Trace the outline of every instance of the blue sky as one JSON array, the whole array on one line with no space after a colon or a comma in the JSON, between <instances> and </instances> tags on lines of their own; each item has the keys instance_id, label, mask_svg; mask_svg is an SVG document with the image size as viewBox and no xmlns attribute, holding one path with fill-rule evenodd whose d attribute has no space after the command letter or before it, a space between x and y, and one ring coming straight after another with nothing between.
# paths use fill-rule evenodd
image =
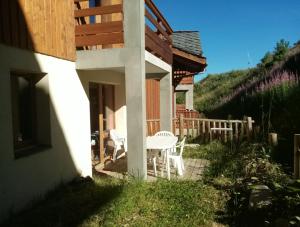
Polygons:
<instances>
[{"instance_id":1,"label":"blue sky","mask_svg":"<svg viewBox=\"0 0 300 227\"><path fill-rule=\"evenodd\" d=\"M206 1L198 0L154 0L174 30L196 30L200 31L203 50L208 62L207 73L196 78L198 79L210 73L217 73L229 71L235 69L241 69L251 67L256 65L267 51L272 51L277 41L283 38L293 44L300 39L300 0L210 0Z\"/></svg>"}]
</instances>

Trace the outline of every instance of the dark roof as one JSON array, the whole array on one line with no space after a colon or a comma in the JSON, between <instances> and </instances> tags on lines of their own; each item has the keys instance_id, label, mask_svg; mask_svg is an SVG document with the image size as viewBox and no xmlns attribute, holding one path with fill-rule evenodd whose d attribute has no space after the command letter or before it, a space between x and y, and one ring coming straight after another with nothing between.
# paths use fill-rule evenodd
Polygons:
<instances>
[{"instance_id":1,"label":"dark roof","mask_svg":"<svg viewBox=\"0 0 300 227\"><path fill-rule=\"evenodd\" d=\"M173 47L194 55L201 56L202 54L202 50L200 40L199 32L197 31L174 31L172 35L173 45Z\"/></svg>"}]
</instances>

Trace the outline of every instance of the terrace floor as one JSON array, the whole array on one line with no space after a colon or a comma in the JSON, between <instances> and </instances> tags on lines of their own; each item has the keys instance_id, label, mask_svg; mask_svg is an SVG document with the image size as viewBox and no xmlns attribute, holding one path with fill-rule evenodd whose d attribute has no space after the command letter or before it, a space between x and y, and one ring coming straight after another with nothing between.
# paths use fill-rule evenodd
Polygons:
<instances>
[{"instance_id":1,"label":"terrace floor","mask_svg":"<svg viewBox=\"0 0 300 227\"><path fill-rule=\"evenodd\" d=\"M201 179L204 169L209 163L208 160L200 159L184 159L185 170L183 176L178 175L175 168L171 166L171 179L188 180L197 180ZM110 161L112 160L107 160L105 164L101 164L95 165L94 170L94 174L98 175L115 177L116 178L122 178L127 177L127 156L124 156L120 158L115 162ZM154 181L158 178L166 178L167 176L164 166L160 160L157 166L157 176L155 178L152 164L150 163L147 164L147 181Z\"/></svg>"}]
</instances>

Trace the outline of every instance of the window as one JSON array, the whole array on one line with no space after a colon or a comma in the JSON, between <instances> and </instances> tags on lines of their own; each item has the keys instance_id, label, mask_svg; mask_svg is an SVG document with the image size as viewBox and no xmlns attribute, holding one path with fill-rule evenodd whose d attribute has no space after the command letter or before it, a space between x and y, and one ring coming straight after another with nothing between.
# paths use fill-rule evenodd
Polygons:
<instances>
[{"instance_id":1,"label":"window","mask_svg":"<svg viewBox=\"0 0 300 227\"><path fill-rule=\"evenodd\" d=\"M13 134L15 154L16 158L36 152L41 148L50 145L50 117L49 106L48 83L47 75L41 74L11 73L11 90L12 104Z\"/></svg>"}]
</instances>

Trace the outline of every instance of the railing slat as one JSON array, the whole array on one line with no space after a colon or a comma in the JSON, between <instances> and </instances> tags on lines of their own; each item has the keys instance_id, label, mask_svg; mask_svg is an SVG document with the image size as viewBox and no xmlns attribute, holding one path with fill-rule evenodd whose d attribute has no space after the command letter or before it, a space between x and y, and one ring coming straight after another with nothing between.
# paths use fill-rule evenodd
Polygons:
<instances>
[{"instance_id":1,"label":"railing slat","mask_svg":"<svg viewBox=\"0 0 300 227\"><path fill-rule=\"evenodd\" d=\"M118 32L120 33L109 33L85 36L76 36L75 38L75 42L77 47L85 46L102 45L112 44L123 43L124 41L123 32Z\"/></svg>"},{"instance_id":2,"label":"railing slat","mask_svg":"<svg viewBox=\"0 0 300 227\"><path fill-rule=\"evenodd\" d=\"M169 45L170 44L172 43L172 40L169 35L155 19L147 9L145 9L145 15L158 30L164 37L165 38L167 39Z\"/></svg>"},{"instance_id":3,"label":"railing slat","mask_svg":"<svg viewBox=\"0 0 300 227\"><path fill-rule=\"evenodd\" d=\"M172 29L165 19L161 13L152 1L153 0L145 0L145 2L147 6L162 23L164 27L165 27L168 34L172 34L173 30Z\"/></svg>"},{"instance_id":4,"label":"railing slat","mask_svg":"<svg viewBox=\"0 0 300 227\"><path fill-rule=\"evenodd\" d=\"M146 25L146 37L145 35L146 48L162 57L167 63L171 64L173 60L172 53L170 50L170 48L163 40L159 39L157 35L149 28L148 29Z\"/></svg>"},{"instance_id":5,"label":"railing slat","mask_svg":"<svg viewBox=\"0 0 300 227\"><path fill-rule=\"evenodd\" d=\"M89 24L79 25L75 26L75 34L78 35L87 35L96 34L107 33L118 32L123 31L123 22L121 21L113 21L115 22L110 22L93 24Z\"/></svg>"}]
</instances>

